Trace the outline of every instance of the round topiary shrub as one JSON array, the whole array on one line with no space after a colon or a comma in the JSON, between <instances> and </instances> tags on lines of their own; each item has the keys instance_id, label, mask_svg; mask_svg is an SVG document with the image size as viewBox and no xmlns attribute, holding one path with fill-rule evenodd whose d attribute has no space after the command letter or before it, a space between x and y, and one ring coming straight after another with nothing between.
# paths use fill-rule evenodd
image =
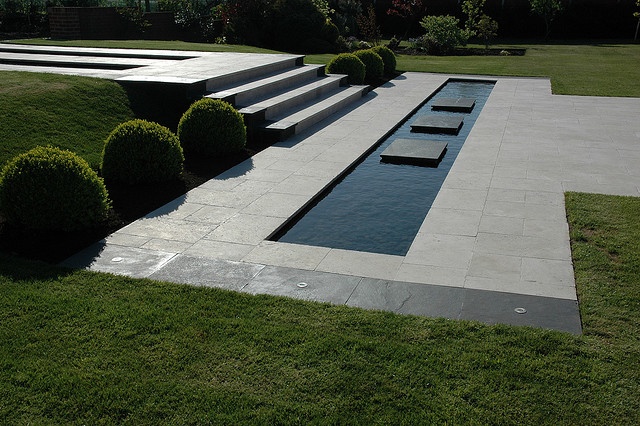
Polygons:
<instances>
[{"instance_id":1,"label":"round topiary shrub","mask_svg":"<svg viewBox=\"0 0 640 426\"><path fill-rule=\"evenodd\" d=\"M142 120L131 120L117 126L106 139L102 155L102 174L105 180L128 184L152 183L169 181L178 178L183 171L184 157L178 137L167 128L159 124Z\"/></svg>"},{"instance_id":2,"label":"round topiary shrub","mask_svg":"<svg viewBox=\"0 0 640 426\"><path fill-rule=\"evenodd\" d=\"M211 157L240 152L246 146L246 128L242 115L231 105L224 101L204 98L193 103L180 120L177 133L186 155L202 155Z\"/></svg>"},{"instance_id":3,"label":"round topiary shrub","mask_svg":"<svg viewBox=\"0 0 640 426\"><path fill-rule=\"evenodd\" d=\"M366 70L365 65L356 55L349 53L341 53L336 56L327 64L326 71L330 74L346 74L348 77L348 82L351 84L361 84L364 82Z\"/></svg>"},{"instance_id":4,"label":"round topiary shrub","mask_svg":"<svg viewBox=\"0 0 640 426\"><path fill-rule=\"evenodd\" d=\"M365 67L365 80L369 82L374 82L383 76L384 70L384 63L381 57L376 53L370 49L360 50L353 53L364 63Z\"/></svg>"},{"instance_id":5,"label":"round topiary shrub","mask_svg":"<svg viewBox=\"0 0 640 426\"><path fill-rule=\"evenodd\" d=\"M0 212L8 224L33 230L58 230L71 231L91 228L106 219L110 206L107 190L102 179L92 170L87 162L72 152L52 147L37 147L14 158L7 163L0 174Z\"/></svg>"},{"instance_id":6,"label":"round topiary shrub","mask_svg":"<svg viewBox=\"0 0 640 426\"><path fill-rule=\"evenodd\" d=\"M396 57L393 51L386 46L381 45L371 48L371 50L376 53L382 58L384 65L384 73L388 75L392 74L395 72L397 64Z\"/></svg>"}]
</instances>

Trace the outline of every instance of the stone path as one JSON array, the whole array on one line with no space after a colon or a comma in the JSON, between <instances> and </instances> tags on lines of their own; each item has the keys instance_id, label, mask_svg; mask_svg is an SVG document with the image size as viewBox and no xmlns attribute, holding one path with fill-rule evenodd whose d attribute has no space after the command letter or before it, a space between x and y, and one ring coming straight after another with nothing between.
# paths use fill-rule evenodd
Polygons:
<instances>
[{"instance_id":1,"label":"stone path","mask_svg":"<svg viewBox=\"0 0 640 426\"><path fill-rule=\"evenodd\" d=\"M138 277L292 297L411 314L539 326L577 333L581 332L563 197L565 190L640 196L640 99L551 95L549 79L488 77L497 83L406 256L392 256L266 241L268 237L378 141L451 76L408 72L369 94L362 101L298 135L262 151L254 157L113 234L66 261L65 265ZM526 308L526 314L516 313L515 308Z\"/></svg>"}]
</instances>

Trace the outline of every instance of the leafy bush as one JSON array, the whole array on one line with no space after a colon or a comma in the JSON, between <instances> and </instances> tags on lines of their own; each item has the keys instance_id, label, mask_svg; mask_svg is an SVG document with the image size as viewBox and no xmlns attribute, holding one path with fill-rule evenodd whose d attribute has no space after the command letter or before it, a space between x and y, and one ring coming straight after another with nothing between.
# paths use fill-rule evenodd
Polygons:
<instances>
[{"instance_id":1,"label":"leafy bush","mask_svg":"<svg viewBox=\"0 0 640 426\"><path fill-rule=\"evenodd\" d=\"M369 48L365 50L360 50L353 53L365 64L365 80L369 82L374 82L380 78L381 78L384 72L384 63L380 55L379 55Z\"/></svg>"},{"instance_id":2,"label":"leafy bush","mask_svg":"<svg viewBox=\"0 0 640 426\"><path fill-rule=\"evenodd\" d=\"M193 103L189 109L183 114L178 126L178 136L186 155L196 155L213 156L239 152L246 146L246 128L242 115L230 104L221 100L214 100L207 97Z\"/></svg>"},{"instance_id":3,"label":"leafy bush","mask_svg":"<svg viewBox=\"0 0 640 426\"><path fill-rule=\"evenodd\" d=\"M348 82L351 84L361 84L364 82L366 70L365 65L355 54L347 53L341 53L333 58L327 65L326 70L328 74L346 74L348 77Z\"/></svg>"},{"instance_id":4,"label":"leafy bush","mask_svg":"<svg viewBox=\"0 0 640 426\"><path fill-rule=\"evenodd\" d=\"M384 74L393 74L396 70L397 63L395 54L391 49L385 46L380 45L372 48L371 50L376 53L382 58L384 65Z\"/></svg>"},{"instance_id":5,"label":"leafy bush","mask_svg":"<svg viewBox=\"0 0 640 426\"><path fill-rule=\"evenodd\" d=\"M39 146L15 157L7 163L0 174L0 211L7 223L32 230L62 230L66 231L88 229L106 219L110 204L107 191L103 181L90 167L87 162L72 152L53 147L43 147Z\"/></svg>"},{"instance_id":6,"label":"leafy bush","mask_svg":"<svg viewBox=\"0 0 640 426\"><path fill-rule=\"evenodd\" d=\"M457 45L465 45L469 37L468 33L460 28L458 19L449 15L443 16L425 16L419 24L427 31L418 41L419 45L427 50L428 53L438 55L450 53Z\"/></svg>"},{"instance_id":7,"label":"leafy bush","mask_svg":"<svg viewBox=\"0 0 640 426\"><path fill-rule=\"evenodd\" d=\"M159 124L142 120L133 120L121 124L115 128L107 138L102 152L102 174L105 179L128 184L151 183L168 181L179 177L183 170L184 156L177 136L167 128Z\"/></svg>"},{"instance_id":8,"label":"leafy bush","mask_svg":"<svg viewBox=\"0 0 640 426\"><path fill-rule=\"evenodd\" d=\"M275 0L273 3L273 9L269 16L265 19L265 25L267 29L267 36L266 43L269 47L279 50L303 52L311 44L316 46L321 44L316 42L309 42L313 39L320 39L322 35L327 19L312 0Z\"/></svg>"}]
</instances>

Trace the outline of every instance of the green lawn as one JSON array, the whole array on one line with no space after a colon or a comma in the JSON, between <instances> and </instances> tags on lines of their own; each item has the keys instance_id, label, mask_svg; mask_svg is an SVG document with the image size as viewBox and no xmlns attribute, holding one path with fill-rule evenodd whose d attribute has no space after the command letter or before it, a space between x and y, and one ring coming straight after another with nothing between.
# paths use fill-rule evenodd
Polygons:
<instances>
[{"instance_id":1,"label":"green lawn","mask_svg":"<svg viewBox=\"0 0 640 426\"><path fill-rule=\"evenodd\" d=\"M0 71L0 115L2 122L0 129L0 165L22 152L39 145L53 145L76 152L96 168L99 163L104 142L109 133L121 122L134 118L129 99L120 85L110 81L92 78L56 75Z\"/></svg>"},{"instance_id":2,"label":"green lawn","mask_svg":"<svg viewBox=\"0 0 640 426\"><path fill-rule=\"evenodd\" d=\"M585 334L581 336L530 328L404 316L266 296L256 296L78 271L69 271L5 257L0 258L0 401L1 424L427 424L638 424L640 420L640 326L639 321L640 199L568 193L567 200Z\"/></svg>"}]
</instances>

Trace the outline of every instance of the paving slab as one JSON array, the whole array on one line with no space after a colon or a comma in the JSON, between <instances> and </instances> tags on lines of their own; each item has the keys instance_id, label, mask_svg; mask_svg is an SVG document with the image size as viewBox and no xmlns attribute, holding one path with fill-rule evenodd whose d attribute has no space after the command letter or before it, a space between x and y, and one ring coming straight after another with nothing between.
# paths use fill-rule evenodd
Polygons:
<instances>
[{"instance_id":1,"label":"paving slab","mask_svg":"<svg viewBox=\"0 0 640 426\"><path fill-rule=\"evenodd\" d=\"M428 133L441 133L457 135L459 132L463 124L463 118L454 116L434 115L424 115L418 117L411 123L411 132Z\"/></svg>"},{"instance_id":2,"label":"paving slab","mask_svg":"<svg viewBox=\"0 0 640 426\"><path fill-rule=\"evenodd\" d=\"M459 112L470 113L473 109L475 105L476 100L472 98L437 98L432 104L432 110Z\"/></svg>"},{"instance_id":3,"label":"paving slab","mask_svg":"<svg viewBox=\"0 0 640 426\"><path fill-rule=\"evenodd\" d=\"M382 161L390 163L422 165L436 167L442 158L448 145L447 142L424 140L399 138L394 141L380 154Z\"/></svg>"}]
</instances>

